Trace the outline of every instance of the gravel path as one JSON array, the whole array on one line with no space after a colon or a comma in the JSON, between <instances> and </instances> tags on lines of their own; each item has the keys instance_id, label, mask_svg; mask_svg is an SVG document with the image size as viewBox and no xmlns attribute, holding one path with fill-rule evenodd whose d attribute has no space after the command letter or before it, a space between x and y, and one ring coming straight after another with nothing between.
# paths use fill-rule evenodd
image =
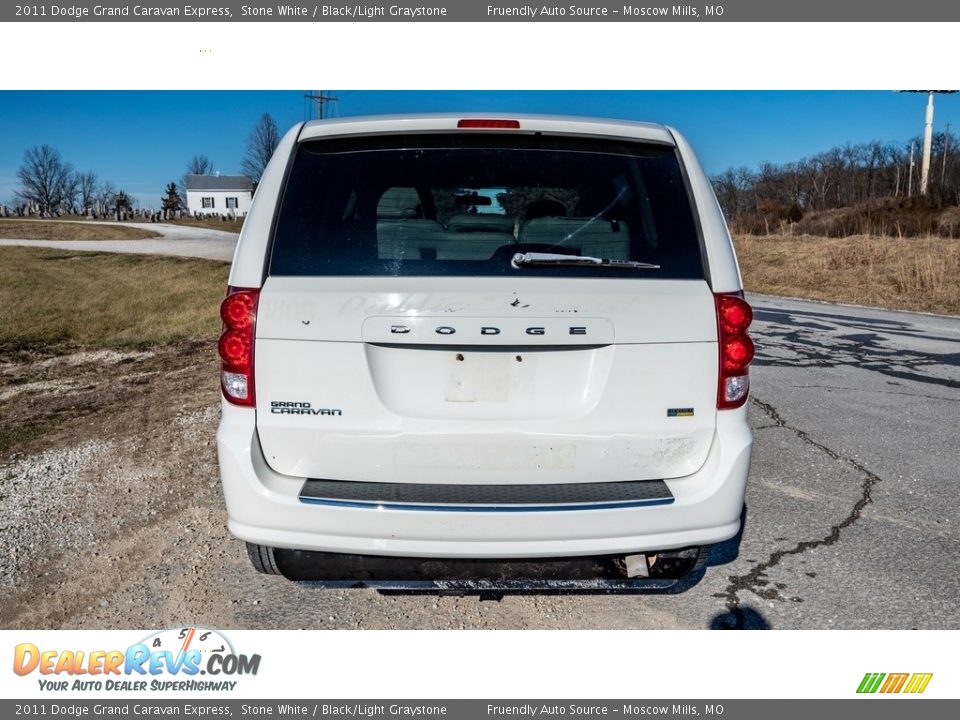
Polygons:
<instances>
[{"instance_id":1,"label":"gravel path","mask_svg":"<svg viewBox=\"0 0 960 720\"><path fill-rule=\"evenodd\" d=\"M97 223L105 225L117 225L147 229L160 233L164 237L139 240L65 241L16 239L0 239L0 246L27 246L86 251L163 255L231 261L239 234L211 229L169 224L115 223Z\"/></svg>"}]
</instances>

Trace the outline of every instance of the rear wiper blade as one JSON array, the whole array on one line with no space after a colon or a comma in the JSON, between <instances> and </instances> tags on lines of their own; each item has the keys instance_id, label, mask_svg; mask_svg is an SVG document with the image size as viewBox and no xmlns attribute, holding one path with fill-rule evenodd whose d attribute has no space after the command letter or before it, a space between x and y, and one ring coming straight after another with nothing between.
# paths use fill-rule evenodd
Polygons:
<instances>
[{"instance_id":1,"label":"rear wiper blade","mask_svg":"<svg viewBox=\"0 0 960 720\"><path fill-rule=\"evenodd\" d=\"M615 268L644 269L660 269L660 265L631 260L623 260L600 258L589 256L560 254L554 253L526 252L528 253L515 253L511 261L511 265L518 269L531 266L591 266Z\"/></svg>"}]
</instances>

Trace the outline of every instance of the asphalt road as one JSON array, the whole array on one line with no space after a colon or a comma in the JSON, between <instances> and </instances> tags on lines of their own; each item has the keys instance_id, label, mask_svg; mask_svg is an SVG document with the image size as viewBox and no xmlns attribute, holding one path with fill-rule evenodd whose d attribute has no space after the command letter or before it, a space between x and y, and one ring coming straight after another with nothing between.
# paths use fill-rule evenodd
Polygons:
<instances>
[{"instance_id":1,"label":"asphalt road","mask_svg":"<svg viewBox=\"0 0 960 720\"><path fill-rule=\"evenodd\" d=\"M960 626L960 533L958 452L960 404L960 319L754 296L758 356L753 369L752 423L755 431L755 446L747 500L746 523L736 560L710 568L705 584L734 610L722 622L804 628L955 628Z\"/></svg>"}]
</instances>

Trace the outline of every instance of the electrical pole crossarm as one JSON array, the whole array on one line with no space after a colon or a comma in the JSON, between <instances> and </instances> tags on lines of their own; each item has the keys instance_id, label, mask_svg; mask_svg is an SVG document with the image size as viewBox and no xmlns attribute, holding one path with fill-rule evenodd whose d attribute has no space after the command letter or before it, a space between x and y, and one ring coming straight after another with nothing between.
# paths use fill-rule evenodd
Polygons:
<instances>
[{"instance_id":1,"label":"electrical pole crossarm","mask_svg":"<svg viewBox=\"0 0 960 720\"><path fill-rule=\"evenodd\" d=\"M317 119L324 119L325 115L324 108L326 104L331 103L335 104L339 98L335 96L327 94L323 91L317 91L314 93L306 93L304 97L315 102L317 107Z\"/></svg>"}]
</instances>

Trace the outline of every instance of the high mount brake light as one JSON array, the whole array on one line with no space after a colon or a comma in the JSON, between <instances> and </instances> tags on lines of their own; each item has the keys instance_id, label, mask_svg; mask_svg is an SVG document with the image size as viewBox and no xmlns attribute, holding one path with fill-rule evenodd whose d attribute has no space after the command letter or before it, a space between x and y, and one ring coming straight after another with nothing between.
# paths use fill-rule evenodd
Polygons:
<instances>
[{"instance_id":1,"label":"high mount brake light","mask_svg":"<svg viewBox=\"0 0 960 720\"><path fill-rule=\"evenodd\" d=\"M457 126L459 128L496 129L520 129L520 123L518 120L500 119L459 119Z\"/></svg>"},{"instance_id":2,"label":"high mount brake light","mask_svg":"<svg viewBox=\"0 0 960 720\"><path fill-rule=\"evenodd\" d=\"M236 405L251 406L255 405L254 380L254 345L257 307L260 289L229 287L227 296L221 304L220 314L224 327L218 343L218 351L222 362L221 371L221 387L225 399Z\"/></svg>"},{"instance_id":3,"label":"high mount brake light","mask_svg":"<svg viewBox=\"0 0 960 720\"><path fill-rule=\"evenodd\" d=\"M746 332L753 319L753 311L740 292L715 294L715 302L717 315L719 363L717 409L729 409L741 407L746 401L749 390L749 382L748 367L755 354L754 344Z\"/></svg>"}]
</instances>

